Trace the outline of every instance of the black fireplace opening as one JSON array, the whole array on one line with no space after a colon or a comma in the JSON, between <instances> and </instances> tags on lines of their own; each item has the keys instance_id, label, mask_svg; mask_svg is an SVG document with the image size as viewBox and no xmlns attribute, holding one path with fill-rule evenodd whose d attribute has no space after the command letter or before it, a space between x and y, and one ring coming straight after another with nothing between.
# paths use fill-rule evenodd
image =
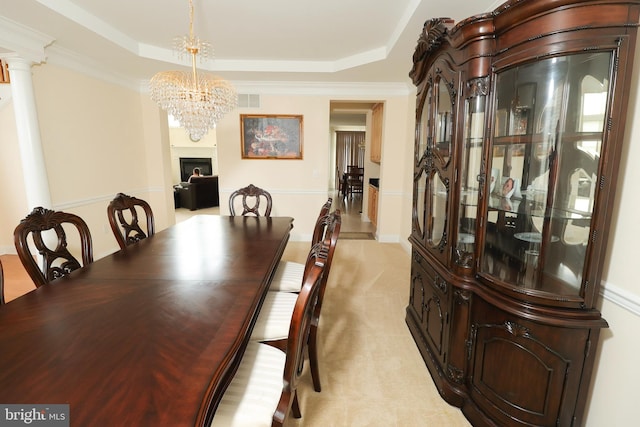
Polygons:
<instances>
[{"instance_id":1,"label":"black fireplace opening","mask_svg":"<svg viewBox=\"0 0 640 427\"><path fill-rule=\"evenodd\" d=\"M179 158L180 164L181 182L187 182L189 177L191 176L194 168L199 168L201 175L212 175L212 162L211 158Z\"/></svg>"}]
</instances>

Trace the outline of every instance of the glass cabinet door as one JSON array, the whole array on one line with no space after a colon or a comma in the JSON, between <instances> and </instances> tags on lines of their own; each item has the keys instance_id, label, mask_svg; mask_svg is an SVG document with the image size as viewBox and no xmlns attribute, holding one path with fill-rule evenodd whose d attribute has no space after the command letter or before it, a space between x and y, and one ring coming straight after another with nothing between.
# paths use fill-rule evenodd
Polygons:
<instances>
[{"instance_id":1,"label":"glass cabinet door","mask_svg":"<svg viewBox=\"0 0 640 427\"><path fill-rule=\"evenodd\" d=\"M427 163L426 167L429 177L428 196L427 194L428 232L427 241L432 246L442 250L446 244L449 192L448 168L452 152L453 105L452 94L447 81L441 74L434 79L434 111L435 115L433 129L433 138L429 140L427 151Z\"/></svg>"},{"instance_id":2,"label":"glass cabinet door","mask_svg":"<svg viewBox=\"0 0 640 427\"><path fill-rule=\"evenodd\" d=\"M419 163L425 158L428 141L431 139L430 132L431 124L432 92L432 86L428 84L425 90L425 95L422 106L418 128L419 135L418 136L418 146L416 150L416 162Z\"/></svg>"},{"instance_id":3,"label":"glass cabinet door","mask_svg":"<svg viewBox=\"0 0 640 427\"><path fill-rule=\"evenodd\" d=\"M444 261L450 252L444 250L449 240L448 233L448 218L451 208L449 204L452 171L451 160L453 152L453 117L455 92L453 84L439 71L425 77L424 86L419 90L417 103L414 178L413 237L427 248L435 249L431 252ZM443 68L449 68L444 62Z\"/></svg>"},{"instance_id":4,"label":"glass cabinet door","mask_svg":"<svg viewBox=\"0 0 640 427\"><path fill-rule=\"evenodd\" d=\"M430 196L429 204L430 208L429 213L430 224L429 235L429 242L434 246L440 246L443 242L446 230L448 189L439 173L435 172L431 177L429 190Z\"/></svg>"},{"instance_id":5,"label":"glass cabinet door","mask_svg":"<svg viewBox=\"0 0 640 427\"><path fill-rule=\"evenodd\" d=\"M414 229L420 238L424 238L426 221L426 191L427 175L426 170L428 141L432 140L430 131L431 127L432 95L432 85L427 83L424 92L424 96L419 103L421 106L416 129L415 167L416 173L414 177L414 204Z\"/></svg>"},{"instance_id":6,"label":"glass cabinet door","mask_svg":"<svg viewBox=\"0 0 640 427\"><path fill-rule=\"evenodd\" d=\"M465 123L460 163L460 196L459 200L457 238L455 252L455 264L468 268L473 266L473 256L475 247L476 221L479 196L483 143L484 139L487 78L481 78L468 81L469 95L465 102Z\"/></svg>"},{"instance_id":7,"label":"glass cabinet door","mask_svg":"<svg viewBox=\"0 0 640 427\"><path fill-rule=\"evenodd\" d=\"M438 78L436 84L438 90L437 95L437 107L435 125L435 135L434 154L441 166L446 166L451 158L452 142L452 126L453 128L452 115L453 103L446 82L443 78Z\"/></svg>"},{"instance_id":8,"label":"glass cabinet door","mask_svg":"<svg viewBox=\"0 0 640 427\"><path fill-rule=\"evenodd\" d=\"M582 295L582 281L588 249L598 170L611 88L612 52L591 52L551 58L511 68L496 74L494 106L494 130L487 174L489 195L485 215L486 231L480 266L480 272L506 285L578 298Z\"/></svg>"},{"instance_id":9,"label":"glass cabinet door","mask_svg":"<svg viewBox=\"0 0 640 427\"><path fill-rule=\"evenodd\" d=\"M414 215L415 215L416 224L414 226L419 238L424 239L426 219L426 186L427 180L425 171L421 171L414 183L414 190L416 207L414 207L415 211Z\"/></svg>"}]
</instances>

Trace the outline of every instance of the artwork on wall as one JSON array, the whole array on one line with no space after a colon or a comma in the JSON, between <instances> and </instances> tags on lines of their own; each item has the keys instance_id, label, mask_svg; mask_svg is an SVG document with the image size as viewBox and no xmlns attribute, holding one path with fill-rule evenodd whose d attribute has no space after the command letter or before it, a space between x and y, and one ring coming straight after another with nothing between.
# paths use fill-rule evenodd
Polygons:
<instances>
[{"instance_id":1,"label":"artwork on wall","mask_svg":"<svg viewBox=\"0 0 640 427\"><path fill-rule=\"evenodd\" d=\"M240 118L241 132L241 153L243 159L302 159L303 154L302 147L303 115L257 115L241 114Z\"/></svg>"}]
</instances>

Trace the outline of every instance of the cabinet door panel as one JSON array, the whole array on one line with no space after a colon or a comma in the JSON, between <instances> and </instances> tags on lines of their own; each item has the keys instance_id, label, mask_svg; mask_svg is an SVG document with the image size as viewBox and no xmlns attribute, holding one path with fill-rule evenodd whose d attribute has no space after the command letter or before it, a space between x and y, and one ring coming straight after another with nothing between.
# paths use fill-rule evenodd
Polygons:
<instances>
[{"instance_id":1,"label":"cabinet door panel","mask_svg":"<svg viewBox=\"0 0 640 427\"><path fill-rule=\"evenodd\" d=\"M565 420L563 425L574 416L571 410L577 398L577 391L590 334L589 329L568 329L539 324L505 313L477 299L475 304L471 329L472 345L471 392L473 401L492 418L505 425L513 424L555 426L560 419Z\"/></svg>"},{"instance_id":2,"label":"cabinet door panel","mask_svg":"<svg viewBox=\"0 0 640 427\"><path fill-rule=\"evenodd\" d=\"M412 266L411 277L410 298L409 307L412 311L418 322L422 325L424 324L424 311L425 285L424 280L426 279L419 270L417 271Z\"/></svg>"},{"instance_id":3,"label":"cabinet door panel","mask_svg":"<svg viewBox=\"0 0 640 427\"><path fill-rule=\"evenodd\" d=\"M565 376L569 367L569 361L564 359L534 339L526 336L513 336L509 330L517 325L508 323L501 325L476 325L475 357L473 376L473 393L478 395L476 401L485 411L496 414L509 413L521 420L539 425L554 425L561 401Z\"/></svg>"},{"instance_id":4,"label":"cabinet door panel","mask_svg":"<svg viewBox=\"0 0 640 427\"><path fill-rule=\"evenodd\" d=\"M417 312L419 301L422 305L420 315L422 331L427 342L432 352L443 364L446 360L447 348L446 339L448 332L448 323L450 308L450 287L448 283L432 270L419 255L414 254L414 261L412 267L412 306Z\"/></svg>"}]
</instances>

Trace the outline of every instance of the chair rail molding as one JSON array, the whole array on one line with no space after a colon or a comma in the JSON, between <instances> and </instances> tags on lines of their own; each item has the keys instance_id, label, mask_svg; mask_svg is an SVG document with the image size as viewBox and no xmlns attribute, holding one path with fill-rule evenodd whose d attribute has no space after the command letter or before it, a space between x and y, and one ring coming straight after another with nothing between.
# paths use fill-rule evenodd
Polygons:
<instances>
[{"instance_id":1,"label":"chair rail molding","mask_svg":"<svg viewBox=\"0 0 640 427\"><path fill-rule=\"evenodd\" d=\"M640 317L640 296L605 281L602 281L601 296L605 299L622 308L639 317Z\"/></svg>"}]
</instances>

